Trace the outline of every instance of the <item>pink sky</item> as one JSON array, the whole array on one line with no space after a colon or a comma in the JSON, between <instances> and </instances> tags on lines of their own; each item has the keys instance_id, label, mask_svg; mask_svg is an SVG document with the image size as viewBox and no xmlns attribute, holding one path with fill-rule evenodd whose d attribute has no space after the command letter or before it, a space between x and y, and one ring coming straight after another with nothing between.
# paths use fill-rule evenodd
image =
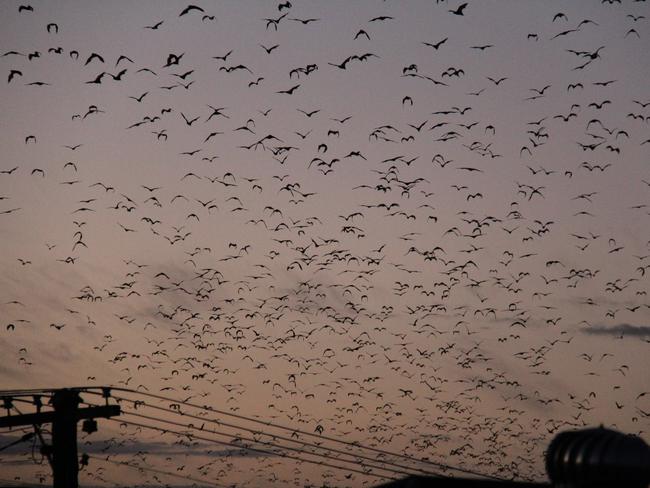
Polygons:
<instances>
[{"instance_id":1,"label":"pink sky","mask_svg":"<svg viewBox=\"0 0 650 488\"><path fill-rule=\"evenodd\" d=\"M461 2L295 2L291 6L254 2L201 3L180 17L187 4L176 2L32 2L32 12L11 1L0 5L3 146L0 167L0 388L112 385L163 394L313 432L322 426L324 435L492 474L544 480L543 450L557 430L601 424L648 438L650 403L648 385L650 233L648 224L650 108L647 7L644 2L469 2L462 16L451 13ZM205 479L263 487L273 471L280 482L374 485L377 479L260 456L205 471ZM167 458L157 445L146 461L148 467L197 470L206 455L201 445ZM44 467L33 466L28 448L0 459L11 463L7 477L36 482ZM108 421L97 436L174 443L155 432L136 433ZM85 473L87 484L134 480L119 468L94 464Z\"/></svg>"}]
</instances>

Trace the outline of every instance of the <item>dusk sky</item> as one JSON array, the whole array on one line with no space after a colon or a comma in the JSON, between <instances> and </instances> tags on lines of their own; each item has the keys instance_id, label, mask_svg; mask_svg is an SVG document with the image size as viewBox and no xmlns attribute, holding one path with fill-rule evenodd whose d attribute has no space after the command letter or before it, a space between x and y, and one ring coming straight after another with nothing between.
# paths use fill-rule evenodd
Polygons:
<instances>
[{"instance_id":1,"label":"dusk sky","mask_svg":"<svg viewBox=\"0 0 650 488\"><path fill-rule=\"evenodd\" d=\"M557 431L600 425L650 438L650 297L650 103L649 10L646 1L342 1L106 1L26 1L0 3L1 128L0 185L0 389L109 385L158 395L300 430L294 437L323 436L501 478L545 481L543 452ZM87 486L188 484L187 475L200 484L373 486L400 473L372 470L359 460L354 471L252 451L255 442L212 445L210 440L172 435L120 422L148 422L126 415L116 420L101 420L99 432L82 439L93 458L79 478ZM20 483L49 483L49 466L34 464L29 442L1 454L2 478ZM166 400L155 403L166 411L141 406L139 412L188 424ZM0 445L19 435L2 431ZM90 393L81 395L87 402L104 402ZM176 478L138 468L176 473ZM228 419L203 410L205 418Z\"/></svg>"}]
</instances>

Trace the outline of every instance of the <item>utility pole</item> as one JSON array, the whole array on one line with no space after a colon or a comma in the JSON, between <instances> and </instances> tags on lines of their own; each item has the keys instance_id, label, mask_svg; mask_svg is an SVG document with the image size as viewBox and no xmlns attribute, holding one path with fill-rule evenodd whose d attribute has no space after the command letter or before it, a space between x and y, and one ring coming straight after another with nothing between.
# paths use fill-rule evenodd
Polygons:
<instances>
[{"instance_id":1,"label":"utility pole","mask_svg":"<svg viewBox=\"0 0 650 488\"><path fill-rule=\"evenodd\" d=\"M53 488L78 488L78 474L79 468L77 450L77 421L84 419L105 418L120 415L120 407L116 405L110 405L95 407L77 408L81 400L78 391L69 389L60 389L53 393L51 400L54 411L40 412L39 406L36 413L8 416L0 418L0 428L33 425L40 425L46 423L52 423L52 443L51 450L52 454Z\"/></svg>"},{"instance_id":2,"label":"utility pole","mask_svg":"<svg viewBox=\"0 0 650 488\"><path fill-rule=\"evenodd\" d=\"M80 400L79 395L76 391L64 390L59 390L52 396L52 403L55 413L55 417L52 423L53 469L53 488L78 487L77 429L77 423L78 405Z\"/></svg>"}]
</instances>

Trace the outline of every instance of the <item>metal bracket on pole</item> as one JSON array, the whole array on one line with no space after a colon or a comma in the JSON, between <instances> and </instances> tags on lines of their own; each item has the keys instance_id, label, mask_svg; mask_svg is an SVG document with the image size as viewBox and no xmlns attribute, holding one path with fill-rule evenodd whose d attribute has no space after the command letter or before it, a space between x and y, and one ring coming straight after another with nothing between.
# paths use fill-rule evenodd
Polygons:
<instances>
[{"instance_id":1,"label":"metal bracket on pole","mask_svg":"<svg viewBox=\"0 0 650 488\"><path fill-rule=\"evenodd\" d=\"M40 397L35 397L36 413L12 415L0 418L0 428L35 425L47 423L52 423L52 456L53 482L54 488L78 488L78 473L79 469L77 449L77 421L85 419L106 418L120 415L121 411L119 405L109 405L97 407L77 408L81 400L78 390L64 389L54 391L51 400L53 411L41 412L41 406ZM10 399L5 399L4 407L11 404Z\"/></svg>"}]
</instances>

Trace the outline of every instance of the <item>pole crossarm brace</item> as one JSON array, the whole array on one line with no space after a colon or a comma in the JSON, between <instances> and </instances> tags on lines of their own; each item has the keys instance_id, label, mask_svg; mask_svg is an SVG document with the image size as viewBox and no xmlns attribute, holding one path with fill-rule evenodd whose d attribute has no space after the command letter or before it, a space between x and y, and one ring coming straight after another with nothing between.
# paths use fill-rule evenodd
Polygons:
<instances>
[{"instance_id":1,"label":"pole crossarm brace","mask_svg":"<svg viewBox=\"0 0 650 488\"><path fill-rule=\"evenodd\" d=\"M77 407L81 401L78 389L60 389L52 391L51 402L53 410L45 412L41 411L40 395L34 395L37 411L33 413L14 415L10 415L0 418L0 428L32 425L36 426L47 423L52 425L52 445L47 447L51 455L51 462L53 473L53 488L78 488L78 479L79 465L77 453L77 422L84 419L105 418L121 415L121 408L117 405L96 406L84 408ZM12 406L11 395L4 394L5 406L9 412ZM104 395L108 402L111 389L104 387Z\"/></svg>"}]
</instances>

